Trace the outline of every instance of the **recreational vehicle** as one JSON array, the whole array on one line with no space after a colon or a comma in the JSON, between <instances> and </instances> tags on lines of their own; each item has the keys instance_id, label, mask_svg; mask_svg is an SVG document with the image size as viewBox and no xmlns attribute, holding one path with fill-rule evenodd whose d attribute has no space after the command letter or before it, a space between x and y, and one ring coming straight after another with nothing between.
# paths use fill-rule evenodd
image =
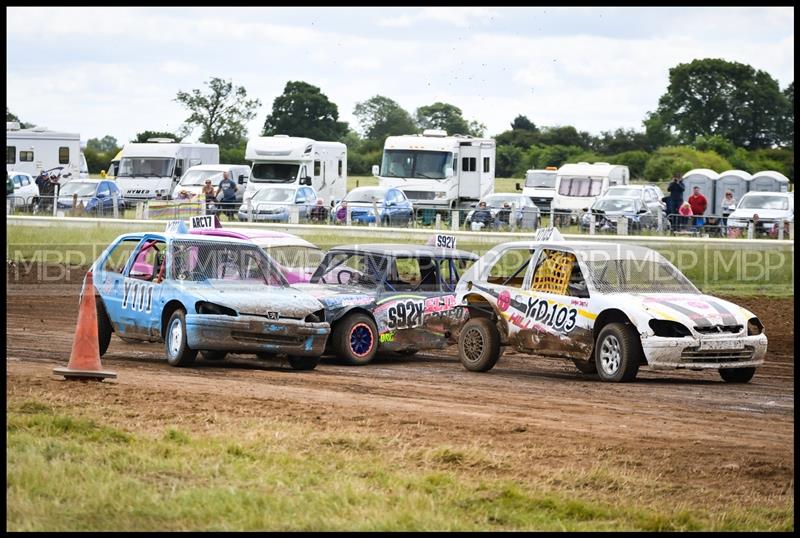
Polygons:
<instances>
[{"instance_id":1,"label":"recreational vehicle","mask_svg":"<svg viewBox=\"0 0 800 538\"><path fill-rule=\"evenodd\" d=\"M526 173L524 186L520 187L518 182L516 186L517 190L522 190L522 194L528 197L540 210L549 211L552 200L555 193L555 188L557 173L557 167L549 166L544 169L529 169Z\"/></svg>"},{"instance_id":2,"label":"recreational vehicle","mask_svg":"<svg viewBox=\"0 0 800 538\"><path fill-rule=\"evenodd\" d=\"M61 167L61 177L70 179L78 178L82 171L85 160L81 151L80 134L49 130L44 127L37 127L21 129L19 122L7 122L7 171L15 171L28 173L35 177L42 171Z\"/></svg>"},{"instance_id":3,"label":"recreational vehicle","mask_svg":"<svg viewBox=\"0 0 800 538\"><path fill-rule=\"evenodd\" d=\"M444 130L428 129L419 135L388 136L385 142L381 166L373 166L373 175L377 176L381 187L395 187L402 190L415 207L442 208L468 208L477 201L494 193L495 153L496 145L494 140L461 135L448 136Z\"/></svg>"},{"instance_id":4,"label":"recreational vehicle","mask_svg":"<svg viewBox=\"0 0 800 538\"><path fill-rule=\"evenodd\" d=\"M347 148L345 144L337 142L316 141L308 138L275 135L267 137L255 137L248 140L245 152L245 159L252 162L251 174L242 200L245 204L260 190L269 186L304 185L310 186L327 202L338 202L347 194Z\"/></svg>"},{"instance_id":5,"label":"recreational vehicle","mask_svg":"<svg viewBox=\"0 0 800 538\"><path fill-rule=\"evenodd\" d=\"M595 199L603 193L611 186L629 184L629 168L624 165L613 165L603 162L596 162L592 164L585 162L574 164L564 164L557 171L555 191L551 205L555 215L557 224L565 225L571 222L578 222L579 216L583 210L591 206Z\"/></svg>"},{"instance_id":6,"label":"recreational vehicle","mask_svg":"<svg viewBox=\"0 0 800 538\"><path fill-rule=\"evenodd\" d=\"M154 138L145 143L127 143L119 154L120 159L116 176L116 180L125 200L144 200L158 198L167 199L184 172L190 167L203 164L219 164L219 146L215 144L189 143L177 143L168 138Z\"/></svg>"}]
</instances>

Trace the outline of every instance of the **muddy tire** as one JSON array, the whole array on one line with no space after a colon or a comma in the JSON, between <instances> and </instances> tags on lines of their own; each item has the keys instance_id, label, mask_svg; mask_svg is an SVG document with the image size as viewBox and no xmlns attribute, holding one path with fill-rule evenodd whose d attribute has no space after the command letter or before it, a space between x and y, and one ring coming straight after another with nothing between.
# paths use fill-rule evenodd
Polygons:
<instances>
[{"instance_id":1,"label":"muddy tire","mask_svg":"<svg viewBox=\"0 0 800 538\"><path fill-rule=\"evenodd\" d=\"M728 383L747 383L752 379L755 373L756 369L755 367L747 367L743 368L720 368L719 373L723 380Z\"/></svg>"},{"instance_id":2,"label":"muddy tire","mask_svg":"<svg viewBox=\"0 0 800 538\"><path fill-rule=\"evenodd\" d=\"M488 317L471 318L464 326L459 335L458 345L459 357L463 366L469 371L484 372L491 370L495 365L500 356L500 335L494 323Z\"/></svg>"},{"instance_id":3,"label":"muddy tire","mask_svg":"<svg viewBox=\"0 0 800 538\"><path fill-rule=\"evenodd\" d=\"M190 349L187 344L186 331L185 314L183 310L179 309L173 313L167 325L165 339L164 337L167 361L171 366L182 367L190 366L193 364L197 354L197 350Z\"/></svg>"},{"instance_id":4,"label":"muddy tire","mask_svg":"<svg viewBox=\"0 0 800 538\"><path fill-rule=\"evenodd\" d=\"M319 363L320 357L295 356L288 356L288 361L292 369L297 370L313 370L317 365Z\"/></svg>"},{"instance_id":5,"label":"muddy tire","mask_svg":"<svg viewBox=\"0 0 800 538\"><path fill-rule=\"evenodd\" d=\"M102 302L99 296L95 296L98 328L98 333L99 355L102 357L106 352L109 346L113 329Z\"/></svg>"},{"instance_id":6,"label":"muddy tire","mask_svg":"<svg viewBox=\"0 0 800 538\"><path fill-rule=\"evenodd\" d=\"M591 360L588 361L584 360L573 359L573 362L576 368L582 373L588 375L597 374L597 367L595 361Z\"/></svg>"},{"instance_id":7,"label":"muddy tire","mask_svg":"<svg viewBox=\"0 0 800 538\"><path fill-rule=\"evenodd\" d=\"M333 331L333 347L337 358L346 364L355 365L365 365L372 361L378 350L378 335L377 328L374 322L369 316L359 313L354 313L347 316L336 324Z\"/></svg>"},{"instance_id":8,"label":"muddy tire","mask_svg":"<svg viewBox=\"0 0 800 538\"><path fill-rule=\"evenodd\" d=\"M623 323L615 322L604 326L598 336L595 346L595 363L598 374L602 381L613 382L629 382L634 380L637 375L642 355L639 337L631 326Z\"/></svg>"},{"instance_id":9,"label":"muddy tire","mask_svg":"<svg viewBox=\"0 0 800 538\"><path fill-rule=\"evenodd\" d=\"M205 350L199 352L201 358L205 360L212 361L222 361L227 357L227 352L223 351L213 350Z\"/></svg>"}]
</instances>

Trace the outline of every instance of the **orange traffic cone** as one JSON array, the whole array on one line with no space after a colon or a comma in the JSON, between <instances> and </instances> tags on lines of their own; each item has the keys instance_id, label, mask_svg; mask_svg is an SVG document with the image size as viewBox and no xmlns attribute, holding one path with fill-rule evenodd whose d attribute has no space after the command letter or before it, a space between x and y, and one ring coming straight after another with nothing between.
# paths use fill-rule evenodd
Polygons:
<instances>
[{"instance_id":1,"label":"orange traffic cone","mask_svg":"<svg viewBox=\"0 0 800 538\"><path fill-rule=\"evenodd\" d=\"M67 368L55 368L53 372L68 379L77 379L82 380L93 379L102 381L103 378L116 378L118 374L102 370L99 349L97 314L92 271L86 274L86 281L80 306L76 332L70 359Z\"/></svg>"}]
</instances>

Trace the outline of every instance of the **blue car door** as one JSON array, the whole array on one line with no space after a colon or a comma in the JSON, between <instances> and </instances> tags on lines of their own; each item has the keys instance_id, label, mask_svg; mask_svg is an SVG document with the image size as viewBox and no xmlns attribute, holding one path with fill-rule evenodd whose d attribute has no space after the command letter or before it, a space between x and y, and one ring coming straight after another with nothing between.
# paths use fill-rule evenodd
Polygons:
<instances>
[{"instance_id":1,"label":"blue car door","mask_svg":"<svg viewBox=\"0 0 800 538\"><path fill-rule=\"evenodd\" d=\"M95 287L105 310L117 334L125 336L125 325L123 319L122 305L124 292L124 276L133 254L141 241L140 236L121 240L111 246L107 253L95 267L93 278Z\"/></svg>"},{"instance_id":2,"label":"blue car door","mask_svg":"<svg viewBox=\"0 0 800 538\"><path fill-rule=\"evenodd\" d=\"M163 290L162 282L167 279L166 268L166 244L162 237L145 236L133 254L132 261L123 276L122 291L122 299L120 307L120 319L125 328L125 332L134 338L148 340L158 340L160 336L160 314L161 294Z\"/></svg>"}]
</instances>

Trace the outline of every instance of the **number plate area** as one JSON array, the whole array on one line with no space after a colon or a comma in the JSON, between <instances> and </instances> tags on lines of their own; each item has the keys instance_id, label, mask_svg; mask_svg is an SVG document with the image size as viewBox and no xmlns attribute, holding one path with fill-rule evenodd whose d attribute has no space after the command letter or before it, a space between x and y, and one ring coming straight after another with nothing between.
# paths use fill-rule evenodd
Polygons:
<instances>
[{"instance_id":1,"label":"number plate area","mask_svg":"<svg viewBox=\"0 0 800 538\"><path fill-rule=\"evenodd\" d=\"M740 340L701 340L699 348L701 350L739 350L744 349L744 343Z\"/></svg>"}]
</instances>

